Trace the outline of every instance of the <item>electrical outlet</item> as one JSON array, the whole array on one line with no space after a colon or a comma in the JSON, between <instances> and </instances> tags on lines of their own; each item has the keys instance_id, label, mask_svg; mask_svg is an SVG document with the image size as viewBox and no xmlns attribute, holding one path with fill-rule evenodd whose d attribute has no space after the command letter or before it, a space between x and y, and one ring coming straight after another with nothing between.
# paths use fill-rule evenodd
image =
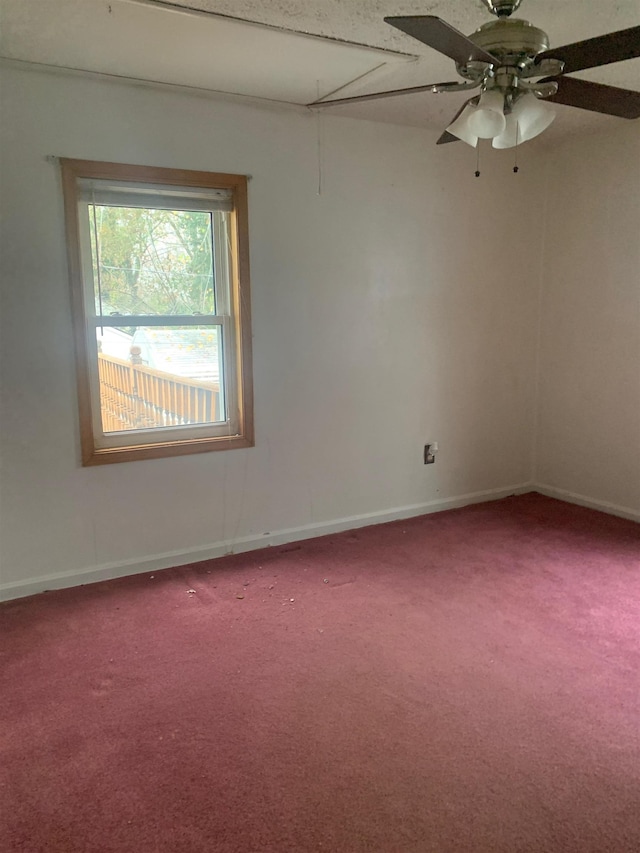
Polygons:
<instances>
[{"instance_id":1,"label":"electrical outlet","mask_svg":"<svg viewBox=\"0 0 640 853\"><path fill-rule=\"evenodd\" d=\"M424 464L433 464L435 461L435 453L437 450L437 444L432 443L424 445Z\"/></svg>"}]
</instances>

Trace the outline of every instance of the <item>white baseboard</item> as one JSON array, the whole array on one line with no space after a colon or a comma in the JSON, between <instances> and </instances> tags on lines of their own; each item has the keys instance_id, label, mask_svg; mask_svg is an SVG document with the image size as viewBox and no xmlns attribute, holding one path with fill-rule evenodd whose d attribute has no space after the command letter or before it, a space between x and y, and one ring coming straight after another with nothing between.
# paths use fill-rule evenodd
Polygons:
<instances>
[{"instance_id":1,"label":"white baseboard","mask_svg":"<svg viewBox=\"0 0 640 853\"><path fill-rule=\"evenodd\" d=\"M46 575L26 580L0 584L0 600L10 600L50 590L65 588L198 562L234 553L240 553L270 546L276 546L372 525L379 524L498 499L515 494L523 494L533 489L531 482L517 485L471 493L459 496L317 523L219 542L192 549L164 553L142 558L105 564L78 571Z\"/></svg>"},{"instance_id":2,"label":"white baseboard","mask_svg":"<svg viewBox=\"0 0 640 853\"><path fill-rule=\"evenodd\" d=\"M530 489L546 496L559 499L564 501L589 508L596 509L608 514L635 521L640 523L640 512L627 507L621 506L608 502L595 499L565 490L539 483L533 483Z\"/></svg>"}]
</instances>

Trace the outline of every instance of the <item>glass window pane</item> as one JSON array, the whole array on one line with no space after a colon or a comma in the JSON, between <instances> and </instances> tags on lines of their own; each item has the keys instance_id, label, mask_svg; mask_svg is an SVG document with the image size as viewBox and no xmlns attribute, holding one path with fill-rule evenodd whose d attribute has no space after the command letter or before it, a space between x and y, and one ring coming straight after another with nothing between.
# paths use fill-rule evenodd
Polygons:
<instances>
[{"instance_id":1,"label":"glass window pane","mask_svg":"<svg viewBox=\"0 0 640 853\"><path fill-rule=\"evenodd\" d=\"M175 210L90 204L88 208L91 241L96 315L138 314L165 315L188 314L215 314L213 217L210 211ZM229 214L216 212L216 220Z\"/></svg>"},{"instance_id":2,"label":"glass window pane","mask_svg":"<svg viewBox=\"0 0 640 853\"><path fill-rule=\"evenodd\" d=\"M104 433L223 422L226 418L225 410L222 356L222 330L220 326L178 327L97 328L101 418Z\"/></svg>"}]
</instances>

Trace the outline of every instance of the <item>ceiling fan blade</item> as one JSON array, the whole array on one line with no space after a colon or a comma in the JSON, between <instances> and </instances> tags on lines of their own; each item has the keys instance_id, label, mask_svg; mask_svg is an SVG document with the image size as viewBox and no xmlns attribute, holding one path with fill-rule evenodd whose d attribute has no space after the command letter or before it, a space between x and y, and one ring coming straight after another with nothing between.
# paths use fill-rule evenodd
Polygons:
<instances>
[{"instance_id":1,"label":"ceiling fan blade","mask_svg":"<svg viewBox=\"0 0 640 853\"><path fill-rule=\"evenodd\" d=\"M385 17L384 21L421 42L444 54L463 66L470 61L478 61L492 64L498 64L498 60L489 53L478 46L463 34L436 16L424 15L420 16L399 16Z\"/></svg>"},{"instance_id":2,"label":"ceiling fan blade","mask_svg":"<svg viewBox=\"0 0 640 853\"><path fill-rule=\"evenodd\" d=\"M564 62L563 74L600 66L640 56L640 25L630 28L574 43L569 45L549 49L538 54L535 60L536 65L543 59L554 58Z\"/></svg>"},{"instance_id":3,"label":"ceiling fan blade","mask_svg":"<svg viewBox=\"0 0 640 853\"><path fill-rule=\"evenodd\" d=\"M435 87L449 85L459 85L456 83L438 83L418 86L368 94L328 100L319 100L306 105L313 108L320 107L331 106L341 104L353 103L403 95L420 93L427 91L433 91Z\"/></svg>"},{"instance_id":4,"label":"ceiling fan blade","mask_svg":"<svg viewBox=\"0 0 640 853\"><path fill-rule=\"evenodd\" d=\"M640 118L640 92L623 89L580 79L564 77L548 78L542 82L554 81L558 83L558 89L557 93L546 98L544 100L629 119Z\"/></svg>"},{"instance_id":5,"label":"ceiling fan blade","mask_svg":"<svg viewBox=\"0 0 640 853\"><path fill-rule=\"evenodd\" d=\"M460 108L448 124L449 127L457 120L464 110L469 104L477 104L479 100L478 96L474 96L463 103ZM435 143L439 145L459 141L459 138L452 134L447 130L445 130Z\"/></svg>"},{"instance_id":6,"label":"ceiling fan blade","mask_svg":"<svg viewBox=\"0 0 640 853\"><path fill-rule=\"evenodd\" d=\"M445 130L442 134L438 139L436 143L438 145L454 142L461 141L460 139L452 134Z\"/></svg>"}]
</instances>

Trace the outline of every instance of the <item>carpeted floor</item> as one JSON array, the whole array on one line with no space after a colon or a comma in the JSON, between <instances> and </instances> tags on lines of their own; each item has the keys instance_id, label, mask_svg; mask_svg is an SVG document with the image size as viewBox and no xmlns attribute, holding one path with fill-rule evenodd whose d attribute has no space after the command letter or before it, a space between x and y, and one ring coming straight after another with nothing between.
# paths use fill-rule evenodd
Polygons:
<instances>
[{"instance_id":1,"label":"carpeted floor","mask_svg":"<svg viewBox=\"0 0 640 853\"><path fill-rule=\"evenodd\" d=\"M462 852L623 853L640 850L640 526L533 494L200 564L36 596L1 605L0 848L31 853L307 853L313 851L396 853Z\"/></svg>"}]
</instances>

